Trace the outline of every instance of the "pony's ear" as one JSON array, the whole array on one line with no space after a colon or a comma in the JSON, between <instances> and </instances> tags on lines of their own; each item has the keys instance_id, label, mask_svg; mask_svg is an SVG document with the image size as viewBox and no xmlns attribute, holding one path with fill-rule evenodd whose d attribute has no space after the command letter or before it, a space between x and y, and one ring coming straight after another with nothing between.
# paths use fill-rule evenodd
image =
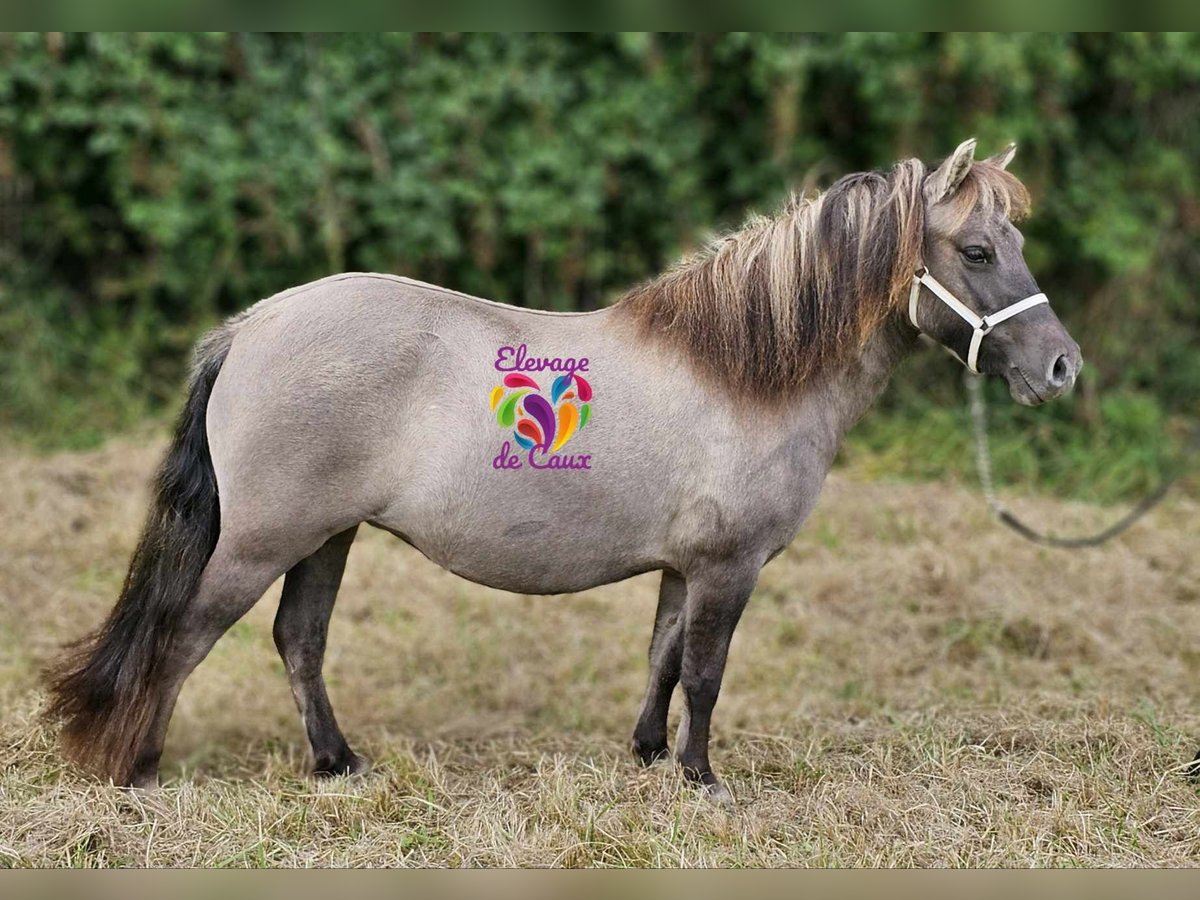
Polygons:
<instances>
[{"instance_id":1,"label":"pony's ear","mask_svg":"<svg viewBox=\"0 0 1200 900\"><path fill-rule=\"evenodd\" d=\"M1018 146L1015 142L1010 142L1004 150L987 159L986 162L1002 169L1006 169L1014 157Z\"/></svg>"},{"instance_id":2,"label":"pony's ear","mask_svg":"<svg viewBox=\"0 0 1200 900\"><path fill-rule=\"evenodd\" d=\"M932 204L944 200L958 188L967 175L973 163L976 139L970 138L959 145L927 179L925 187L928 202Z\"/></svg>"}]
</instances>

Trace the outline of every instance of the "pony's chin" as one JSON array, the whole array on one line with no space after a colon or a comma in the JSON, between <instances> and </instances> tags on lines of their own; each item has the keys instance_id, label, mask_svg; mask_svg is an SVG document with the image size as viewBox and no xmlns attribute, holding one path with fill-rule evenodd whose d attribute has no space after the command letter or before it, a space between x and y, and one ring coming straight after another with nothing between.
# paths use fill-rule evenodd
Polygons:
<instances>
[{"instance_id":1,"label":"pony's chin","mask_svg":"<svg viewBox=\"0 0 1200 900\"><path fill-rule=\"evenodd\" d=\"M1045 402L1047 398L1035 391L1019 369L1011 367L1006 374L1006 378L1012 399L1021 405L1029 407L1039 406Z\"/></svg>"}]
</instances>

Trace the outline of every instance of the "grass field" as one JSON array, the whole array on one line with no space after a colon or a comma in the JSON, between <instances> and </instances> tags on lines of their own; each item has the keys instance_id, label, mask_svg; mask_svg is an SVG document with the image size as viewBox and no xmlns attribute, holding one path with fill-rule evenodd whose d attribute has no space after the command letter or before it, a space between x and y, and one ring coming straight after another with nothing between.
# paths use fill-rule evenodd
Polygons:
<instances>
[{"instance_id":1,"label":"grass field","mask_svg":"<svg viewBox=\"0 0 1200 900\"><path fill-rule=\"evenodd\" d=\"M657 580L650 576L573 596L522 597L485 590L443 572L391 537L367 530L355 544L332 628L326 670L335 707L352 744L376 763L367 777L318 783L305 777L307 747L269 631L279 586L221 641L184 690L168 741L163 791L140 797L65 769L36 715L43 699L35 676L42 660L104 616L115 597L144 509L147 481L163 445L157 437L82 454L40 457L0 452L0 865L1063 865L1200 864L1200 795L1181 773L1200 741L1200 504L1178 497L1105 549L1066 553L1033 548L989 522L975 493L948 485L874 483L843 472L830 479L818 511L789 550L767 567L737 634L714 728L714 762L739 800L733 812L704 803L666 764L642 771L625 751L643 686ZM1048 500L1015 499L1019 511L1064 532L1109 520L1113 511Z\"/></svg>"}]
</instances>

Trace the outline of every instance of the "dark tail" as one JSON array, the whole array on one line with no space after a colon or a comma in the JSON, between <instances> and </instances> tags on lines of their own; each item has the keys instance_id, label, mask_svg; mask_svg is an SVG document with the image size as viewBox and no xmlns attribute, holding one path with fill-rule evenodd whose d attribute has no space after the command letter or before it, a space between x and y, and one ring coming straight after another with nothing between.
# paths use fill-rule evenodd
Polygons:
<instances>
[{"instance_id":1,"label":"dark tail","mask_svg":"<svg viewBox=\"0 0 1200 900\"><path fill-rule=\"evenodd\" d=\"M157 473L152 504L116 605L99 629L67 647L62 657L46 671L51 697L46 716L62 722L63 752L75 762L123 785L129 781L137 755L153 723L162 687L163 665L184 611L195 595L203 571L215 547L220 529L218 497L205 423L209 397L232 340L234 329L229 324L213 331L198 347L187 403L178 420L172 444Z\"/></svg>"}]
</instances>

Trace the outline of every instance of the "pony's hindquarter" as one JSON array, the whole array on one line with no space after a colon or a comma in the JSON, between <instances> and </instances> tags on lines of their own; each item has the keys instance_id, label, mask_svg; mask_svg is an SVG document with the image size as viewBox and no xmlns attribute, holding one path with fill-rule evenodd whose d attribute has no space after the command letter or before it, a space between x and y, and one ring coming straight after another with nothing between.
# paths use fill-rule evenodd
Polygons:
<instances>
[{"instance_id":1,"label":"pony's hindquarter","mask_svg":"<svg viewBox=\"0 0 1200 900\"><path fill-rule=\"evenodd\" d=\"M130 780L138 753L154 722L162 689L162 671L187 606L196 593L205 567L217 544L220 530L218 494L205 425L207 402L232 341L233 330L228 326L217 329L199 346L189 393L170 447L156 477L152 503L116 605L100 628L69 646L46 673L52 695L46 715L62 722L63 751L78 764L125 784Z\"/></svg>"}]
</instances>

